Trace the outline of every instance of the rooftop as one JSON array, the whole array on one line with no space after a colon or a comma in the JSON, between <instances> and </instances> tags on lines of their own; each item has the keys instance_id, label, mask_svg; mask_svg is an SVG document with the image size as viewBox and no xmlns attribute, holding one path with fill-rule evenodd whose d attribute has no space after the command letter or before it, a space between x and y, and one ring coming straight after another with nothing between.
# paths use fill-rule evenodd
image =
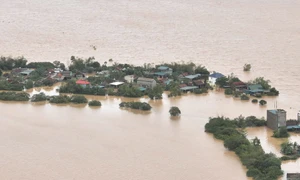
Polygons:
<instances>
[{"instance_id":1,"label":"rooftop","mask_svg":"<svg viewBox=\"0 0 300 180\"><path fill-rule=\"evenodd\" d=\"M274 114L278 114L276 113L278 112L286 113L286 111L282 109L275 109L271 110L267 110L270 112Z\"/></svg>"},{"instance_id":2,"label":"rooftop","mask_svg":"<svg viewBox=\"0 0 300 180\"><path fill-rule=\"evenodd\" d=\"M197 78L201 76L201 74L193 74L195 75L191 75L185 76L185 78L192 79L193 79Z\"/></svg>"},{"instance_id":3,"label":"rooftop","mask_svg":"<svg viewBox=\"0 0 300 180\"><path fill-rule=\"evenodd\" d=\"M78 80L77 79L76 84L85 85L87 85L91 83L85 80Z\"/></svg>"},{"instance_id":4,"label":"rooftop","mask_svg":"<svg viewBox=\"0 0 300 180\"><path fill-rule=\"evenodd\" d=\"M248 85L248 89L251 90L263 90L263 88L261 84L250 84L252 85Z\"/></svg>"},{"instance_id":5,"label":"rooftop","mask_svg":"<svg viewBox=\"0 0 300 180\"><path fill-rule=\"evenodd\" d=\"M223 77L224 77L224 75L220 73L216 72L211 74L210 73L210 77L214 78L218 78L216 79Z\"/></svg>"},{"instance_id":6,"label":"rooftop","mask_svg":"<svg viewBox=\"0 0 300 180\"><path fill-rule=\"evenodd\" d=\"M35 70L28 69L19 73L21 74L28 75Z\"/></svg>"},{"instance_id":7,"label":"rooftop","mask_svg":"<svg viewBox=\"0 0 300 180\"><path fill-rule=\"evenodd\" d=\"M197 89L198 89L198 86L186 86L181 88L180 89L184 91L190 90Z\"/></svg>"},{"instance_id":8,"label":"rooftop","mask_svg":"<svg viewBox=\"0 0 300 180\"><path fill-rule=\"evenodd\" d=\"M166 66L160 66L159 65L158 70L168 70L170 68Z\"/></svg>"},{"instance_id":9,"label":"rooftop","mask_svg":"<svg viewBox=\"0 0 300 180\"><path fill-rule=\"evenodd\" d=\"M136 80L139 81L152 82L156 80L149 78L147 78L140 77Z\"/></svg>"}]
</instances>

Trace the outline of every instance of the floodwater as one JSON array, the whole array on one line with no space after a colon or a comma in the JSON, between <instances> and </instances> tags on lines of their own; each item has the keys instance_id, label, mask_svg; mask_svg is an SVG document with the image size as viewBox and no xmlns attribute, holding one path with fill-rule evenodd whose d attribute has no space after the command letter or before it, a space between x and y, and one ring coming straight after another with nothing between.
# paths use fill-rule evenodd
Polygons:
<instances>
[{"instance_id":1,"label":"floodwater","mask_svg":"<svg viewBox=\"0 0 300 180\"><path fill-rule=\"evenodd\" d=\"M204 126L210 116L222 115L231 117L252 115L265 116L267 108L274 108L274 104L287 110L288 118L296 118L296 114L300 107L300 78L299 74L300 62L300 24L299 17L300 2L295 0L258 0L248 1L242 0L218 1L188 0L147 1L127 0L89 0L41 1L0 0L0 43L1 55L24 56L31 61L50 61L59 60L68 64L71 55L83 57L93 56L101 63L111 58L116 62L137 64L182 61L192 61L224 74L234 73L246 81L261 76L271 80L273 85L281 92L279 97L267 98L268 105L263 107L224 96L223 92L212 92L206 95L187 95L177 98L167 98L157 101L150 101L142 97L141 101L148 101L153 107L151 114L119 109L118 104L129 99L113 97L88 97L92 99L100 99L103 105L101 108L90 108L86 106L0 102L0 152L1 156L0 167L0 179L23 179L27 180L40 179L95 179L114 180L129 179L136 180L143 179L147 180L186 179L190 180L203 179L227 179L246 180L246 171L236 156L224 148L222 142L214 139L210 134L204 133ZM247 129L249 138L259 137L265 150L279 155L281 141L271 138L272 131L263 128ZM285 163L281 166L287 172L300 172L300 160ZM168 111L171 106L177 106L183 111L180 119L170 119ZM242 68L245 63L252 64L252 72L243 73ZM55 89L35 89L31 93L42 91L55 94ZM294 134L290 139L299 143L300 135Z\"/></svg>"}]
</instances>

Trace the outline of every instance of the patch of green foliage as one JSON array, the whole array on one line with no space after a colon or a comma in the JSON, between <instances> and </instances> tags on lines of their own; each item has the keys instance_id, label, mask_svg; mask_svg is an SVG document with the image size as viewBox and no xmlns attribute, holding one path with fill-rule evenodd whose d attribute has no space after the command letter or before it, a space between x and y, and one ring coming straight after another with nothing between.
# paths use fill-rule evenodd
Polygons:
<instances>
[{"instance_id":1,"label":"patch of green foliage","mask_svg":"<svg viewBox=\"0 0 300 180\"><path fill-rule=\"evenodd\" d=\"M33 95L31 98L31 102L35 102L46 101L47 100L47 96L42 92L41 93Z\"/></svg>"},{"instance_id":2,"label":"patch of green foliage","mask_svg":"<svg viewBox=\"0 0 300 180\"><path fill-rule=\"evenodd\" d=\"M261 100L260 99L259 104L263 106L263 105L267 104L267 101L263 100Z\"/></svg>"},{"instance_id":3,"label":"patch of green foliage","mask_svg":"<svg viewBox=\"0 0 300 180\"><path fill-rule=\"evenodd\" d=\"M28 93L24 92L0 92L0 100L7 101L28 101L30 96Z\"/></svg>"},{"instance_id":4,"label":"patch of green foliage","mask_svg":"<svg viewBox=\"0 0 300 180\"><path fill-rule=\"evenodd\" d=\"M58 104L65 104L70 102L70 97L69 97L65 95L60 95L58 96L52 96L49 98L49 102L51 103Z\"/></svg>"},{"instance_id":5,"label":"patch of green foliage","mask_svg":"<svg viewBox=\"0 0 300 180\"><path fill-rule=\"evenodd\" d=\"M60 93L68 93L79 94L96 95L105 96L106 94L106 92L104 88L97 87L90 87L88 86L84 87L78 84L73 80L69 80L69 81L61 86L59 90Z\"/></svg>"},{"instance_id":6,"label":"patch of green foliage","mask_svg":"<svg viewBox=\"0 0 300 180\"><path fill-rule=\"evenodd\" d=\"M151 110L152 107L147 103L145 102L122 102L118 105L122 108L128 108L140 110L147 111Z\"/></svg>"},{"instance_id":7,"label":"patch of green foliage","mask_svg":"<svg viewBox=\"0 0 300 180\"><path fill-rule=\"evenodd\" d=\"M93 101L89 101L88 104L90 106L102 106L101 102L97 100L91 100Z\"/></svg>"},{"instance_id":8,"label":"patch of green foliage","mask_svg":"<svg viewBox=\"0 0 300 180\"><path fill-rule=\"evenodd\" d=\"M26 67L27 60L23 57L15 57L17 58L9 57L5 57L1 56L0 59L0 69L4 70L4 71L8 70L12 70L14 68L22 68Z\"/></svg>"},{"instance_id":9,"label":"patch of green foliage","mask_svg":"<svg viewBox=\"0 0 300 180\"><path fill-rule=\"evenodd\" d=\"M269 180L274 180L279 178L283 173L281 169L281 160L271 153L265 153L262 148L258 139L256 138L250 142L246 137L244 131L240 130L238 125L238 121L222 117L216 117L214 118L210 118L209 122L205 126L205 131L213 134L215 138L220 139L224 141L224 146L229 150L233 151L237 154L241 161L248 169L247 174L248 177L252 177L255 180L262 180L260 179Z\"/></svg>"},{"instance_id":10,"label":"patch of green foliage","mask_svg":"<svg viewBox=\"0 0 300 180\"><path fill-rule=\"evenodd\" d=\"M225 89L224 93L226 94L224 95L232 95L233 93L234 92L230 89Z\"/></svg>"},{"instance_id":11,"label":"patch of green foliage","mask_svg":"<svg viewBox=\"0 0 300 180\"><path fill-rule=\"evenodd\" d=\"M148 95L150 99L162 99L162 95L164 90L162 86L160 85L159 85L155 86L155 87L151 89L147 89L146 94Z\"/></svg>"},{"instance_id":12,"label":"patch of green foliage","mask_svg":"<svg viewBox=\"0 0 300 180\"><path fill-rule=\"evenodd\" d=\"M180 109L177 107L176 106L172 106L169 111L170 115L173 116L179 116L181 113Z\"/></svg>"},{"instance_id":13,"label":"patch of green foliage","mask_svg":"<svg viewBox=\"0 0 300 180\"><path fill-rule=\"evenodd\" d=\"M22 91L23 89L23 84L16 81L17 82L9 82L5 80L0 80L0 90L16 91Z\"/></svg>"},{"instance_id":14,"label":"patch of green foliage","mask_svg":"<svg viewBox=\"0 0 300 180\"><path fill-rule=\"evenodd\" d=\"M252 103L258 103L258 100L256 99L252 99Z\"/></svg>"},{"instance_id":15,"label":"patch of green foliage","mask_svg":"<svg viewBox=\"0 0 300 180\"><path fill-rule=\"evenodd\" d=\"M121 86L120 86L117 93L116 94L116 95L126 97L141 97L145 94L144 93L140 91L138 87L132 86L130 83L129 85L125 84Z\"/></svg>"},{"instance_id":16,"label":"patch of green foliage","mask_svg":"<svg viewBox=\"0 0 300 180\"><path fill-rule=\"evenodd\" d=\"M278 138L286 138L290 136L288 132L286 127L280 127L280 129L279 127L277 131L276 129L273 133L273 137Z\"/></svg>"},{"instance_id":17,"label":"patch of green foliage","mask_svg":"<svg viewBox=\"0 0 300 180\"><path fill-rule=\"evenodd\" d=\"M70 97L70 101L71 103L80 104L84 104L88 102L88 101L85 96L81 95L73 95Z\"/></svg>"}]
</instances>

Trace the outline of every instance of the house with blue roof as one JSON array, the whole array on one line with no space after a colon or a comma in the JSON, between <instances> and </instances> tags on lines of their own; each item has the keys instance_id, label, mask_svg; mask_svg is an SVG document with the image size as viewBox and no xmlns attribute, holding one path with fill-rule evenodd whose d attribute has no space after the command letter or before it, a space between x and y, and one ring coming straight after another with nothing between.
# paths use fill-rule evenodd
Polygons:
<instances>
[{"instance_id":1,"label":"house with blue roof","mask_svg":"<svg viewBox=\"0 0 300 180\"><path fill-rule=\"evenodd\" d=\"M169 66L160 66L156 69L158 70L153 74L156 76L158 76L158 78L164 78L169 76L172 75L173 71L173 69L168 67Z\"/></svg>"},{"instance_id":2,"label":"house with blue roof","mask_svg":"<svg viewBox=\"0 0 300 180\"><path fill-rule=\"evenodd\" d=\"M213 85L216 83L216 80L222 77L226 77L222 74L217 72L215 72L209 75L209 83Z\"/></svg>"}]
</instances>

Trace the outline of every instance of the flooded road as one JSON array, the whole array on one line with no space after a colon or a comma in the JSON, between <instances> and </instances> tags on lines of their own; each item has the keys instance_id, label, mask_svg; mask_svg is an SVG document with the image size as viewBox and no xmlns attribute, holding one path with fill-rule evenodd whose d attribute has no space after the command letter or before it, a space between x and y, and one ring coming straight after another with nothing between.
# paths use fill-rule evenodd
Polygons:
<instances>
[{"instance_id":1,"label":"flooded road","mask_svg":"<svg viewBox=\"0 0 300 180\"><path fill-rule=\"evenodd\" d=\"M226 179L247 180L246 173L238 158L223 147L223 143L214 139L211 135L204 133L204 126L210 116L222 115L230 117L253 115L265 117L267 109L274 108L275 101L280 108L286 109L288 118L296 118L296 114L300 108L300 78L299 74L300 62L300 25L299 16L300 2L293 0L280 0L270 1L264 0L244 1L238 0L222 1L182 0L155 1L119 0L112 1L100 0L30 1L10 0L0 0L0 43L1 55L24 56L31 61L50 61L59 60L68 64L71 55L84 57L93 56L101 63L111 58L116 62L137 64L182 61L192 61L197 64L202 64L213 70L227 74L234 73L245 81L261 76L271 80L273 85L280 91L280 96L275 98L267 98L268 105L263 107L224 96L223 92L213 92L206 95L186 95L182 97L169 99L165 95L162 101L149 101L153 108L151 113L146 114L119 109L118 104L125 99L113 97L88 97L92 99L100 99L104 107L94 109L86 106L78 106L70 105L62 106L43 104L0 102L0 152L2 159L0 163L0 179L23 179L27 180L40 179L90 179L119 180L124 179L167 180ZM265 150L279 155L279 146L281 142L270 137L272 132L264 128L248 129L249 137L259 137ZM171 106L177 106L183 111L180 120L171 120L168 111ZM300 161L284 163L282 167L287 172L300 171ZM242 68L245 63L250 63L253 70L249 73L243 73ZM40 90L50 94L56 94L55 88ZM299 142L299 135L292 135L291 140ZM38 93L38 89L30 93Z\"/></svg>"}]
</instances>

